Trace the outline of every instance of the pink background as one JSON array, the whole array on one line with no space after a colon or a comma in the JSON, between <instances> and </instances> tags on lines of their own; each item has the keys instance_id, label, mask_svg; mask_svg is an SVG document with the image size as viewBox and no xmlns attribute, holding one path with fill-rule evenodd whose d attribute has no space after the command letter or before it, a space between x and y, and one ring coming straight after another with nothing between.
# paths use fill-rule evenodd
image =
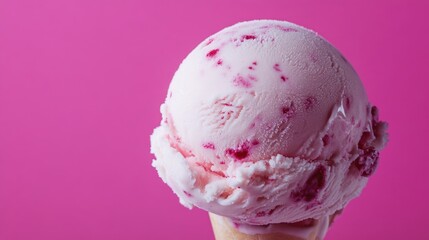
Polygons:
<instances>
[{"instance_id":1,"label":"pink background","mask_svg":"<svg viewBox=\"0 0 429 240\"><path fill-rule=\"evenodd\" d=\"M207 214L200 210L190 211L180 206L176 197L158 177L151 165L152 156L149 152L149 136L160 121L159 105L163 102L170 79L181 61L192 48L206 37L224 27L243 20L266 18L289 20L316 30L341 50L359 72L371 101L381 109L381 118L390 122L390 143L382 153L380 166L360 198L352 202L330 230L327 239L429 239L429 192L428 181L429 155L427 137L429 133L428 92L429 18L427 1L360 0L290 1L263 0L211 1L76 0L72 1L45 0L29 1L0 1L0 240L117 239L213 239Z\"/></svg>"}]
</instances>

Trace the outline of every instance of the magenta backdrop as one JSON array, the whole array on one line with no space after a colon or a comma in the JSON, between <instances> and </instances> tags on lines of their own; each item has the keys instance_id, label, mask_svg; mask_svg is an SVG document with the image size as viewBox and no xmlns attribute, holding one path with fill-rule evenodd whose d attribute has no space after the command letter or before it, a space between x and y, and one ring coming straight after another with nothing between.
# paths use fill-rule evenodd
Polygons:
<instances>
[{"instance_id":1,"label":"magenta backdrop","mask_svg":"<svg viewBox=\"0 0 429 240\"><path fill-rule=\"evenodd\" d=\"M170 79L181 61L192 48L210 34L238 21L264 18L288 20L316 30L341 50L358 71L367 90L370 100L381 108L381 118L390 122L390 142L381 155L380 166L360 198L352 202L329 231L327 240L380 239L429 239L427 225L429 221L428 152L429 119L428 108L429 5L426 0L418 1L369 0L283 1L222 0L212 1L77 0L71 1L45 0L29 1L0 1L0 240L78 240L206 239L213 239L208 215L200 210L189 211L181 206L171 191L158 177L151 164L149 136L160 121L159 105L163 102Z\"/></svg>"}]
</instances>

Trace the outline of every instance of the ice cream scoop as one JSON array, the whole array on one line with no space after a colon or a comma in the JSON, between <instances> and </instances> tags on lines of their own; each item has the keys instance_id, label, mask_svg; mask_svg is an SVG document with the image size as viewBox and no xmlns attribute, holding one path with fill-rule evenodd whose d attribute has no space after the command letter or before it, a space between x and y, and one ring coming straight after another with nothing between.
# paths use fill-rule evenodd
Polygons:
<instances>
[{"instance_id":1,"label":"ice cream scoop","mask_svg":"<svg viewBox=\"0 0 429 240\"><path fill-rule=\"evenodd\" d=\"M380 151L387 141L386 124L379 121L377 108L369 103L362 84L355 70L340 52L315 32L289 22L269 20L258 20L239 23L224 29L203 41L184 59L171 82L165 102L161 107L162 121L151 137L152 151L156 158L153 163L160 176L178 196L182 204L190 208L195 206L225 217L238 224L259 225L299 222L308 219L323 219L344 208L348 202L359 195L377 166Z\"/></svg>"}]
</instances>

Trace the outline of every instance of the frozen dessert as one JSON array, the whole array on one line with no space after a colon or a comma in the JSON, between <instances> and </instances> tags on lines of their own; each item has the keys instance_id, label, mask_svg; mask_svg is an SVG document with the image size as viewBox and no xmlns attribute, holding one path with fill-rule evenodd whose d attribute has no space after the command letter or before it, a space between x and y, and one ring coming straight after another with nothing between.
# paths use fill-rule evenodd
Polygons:
<instances>
[{"instance_id":1,"label":"frozen dessert","mask_svg":"<svg viewBox=\"0 0 429 240\"><path fill-rule=\"evenodd\" d=\"M237 226L255 226L271 224L304 222L311 218L321 222L346 206L348 202L359 195L377 166L379 155L387 140L386 124L378 120L378 109L369 103L361 81L353 68L340 52L315 32L288 22L269 20L260 20L239 23L224 29L203 41L184 59L171 82L165 102L161 107L162 121L151 137L152 151L156 158L153 163L163 181L169 185L185 207L195 206L227 218Z\"/></svg>"}]
</instances>

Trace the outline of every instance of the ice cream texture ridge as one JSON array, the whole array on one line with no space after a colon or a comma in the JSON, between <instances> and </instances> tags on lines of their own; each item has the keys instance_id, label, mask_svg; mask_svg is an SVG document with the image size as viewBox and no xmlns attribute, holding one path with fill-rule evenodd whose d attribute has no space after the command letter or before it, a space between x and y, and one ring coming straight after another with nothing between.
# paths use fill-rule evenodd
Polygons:
<instances>
[{"instance_id":1,"label":"ice cream texture ridge","mask_svg":"<svg viewBox=\"0 0 429 240\"><path fill-rule=\"evenodd\" d=\"M235 223L255 226L280 223L294 223L311 219L322 219L344 208L350 201L358 196L377 167L380 151L387 142L387 124L378 119L378 109L369 103L365 90L355 70L339 51L315 32L288 22L272 20L255 20L232 25L207 38L194 49L183 61L172 79L165 102L161 106L162 120L151 136L151 150L156 159L152 163L162 180L169 185L184 206L191 208L195 206L218 215L226 217Z\"/></svg>"}]
</instances>

